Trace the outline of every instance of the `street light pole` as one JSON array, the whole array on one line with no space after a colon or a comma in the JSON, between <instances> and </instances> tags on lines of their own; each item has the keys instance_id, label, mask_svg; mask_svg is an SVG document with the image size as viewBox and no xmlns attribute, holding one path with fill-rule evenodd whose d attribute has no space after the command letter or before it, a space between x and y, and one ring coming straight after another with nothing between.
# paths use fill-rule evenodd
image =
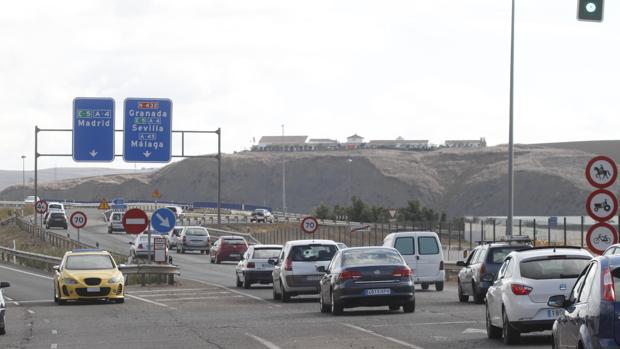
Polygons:
<instances>
[{"instance_id":1,"label":"street light pole","mask_svg":"<svg viewBox=\"0 0 620 349\"><path fill-rule=\"evenodd\" d=\"M25 192L25 160L26 156L24 155L21 156L22 162L22 196L24 199L24 201L26 197Z\"/></svg>"},{"instance_id":2,"label":"street light pole","mask_svg":"<svg viewBox=\"0 0 620 349\"><path fill-rule=\"evenodd\" d=\"M346 200L345 199L345 204L351 200L352 180L351 171L351 167L352 159L350 158L347 159L348 177L348 196Z\"/></svg>"},{"instance_id":3,"label":"street light pole","mask_svg":"<svg viewBox=\"0 0 620 349\"><path fill-rule=\"evenodd\" d=\"M283 211L286 218L287 211L286 200L286 169L285 164L284 143L284 124L282 124L282 148L283 152L282 157L282 201Z\"/></svg>"},{"instance_id":4,"label":"street light pole","mask_svg":"<svg viewBox=\"0 0 620 349\"><path fill-rule=\"evenodd\" d=\"M514 150L513 127L513 111L514 107L513 103L514 99L514 58L515 16L515 0L512 0L511 17L511 43L510 66L510 81L509 116L509 137L508 154L509 158L508 163L508 215L506 223L506 236L512 236L514 205Z\"/></svg>"}]
</instances>

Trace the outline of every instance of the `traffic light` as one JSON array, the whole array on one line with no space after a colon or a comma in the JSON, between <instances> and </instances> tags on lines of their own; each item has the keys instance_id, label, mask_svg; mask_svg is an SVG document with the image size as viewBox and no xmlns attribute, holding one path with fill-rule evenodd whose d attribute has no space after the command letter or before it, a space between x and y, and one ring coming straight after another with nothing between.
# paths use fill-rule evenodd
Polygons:
<instances>
[{"instance_id":1,"label":"traffic light","mask_svg":"<svg viewBox=\"0 0 620 349\"><path fill-rule=\"evenodd\" d=\"M578 0L578 19L588 21L602 21L603 17L603 4L604 0Z\"/></svg>"}]
</instances>

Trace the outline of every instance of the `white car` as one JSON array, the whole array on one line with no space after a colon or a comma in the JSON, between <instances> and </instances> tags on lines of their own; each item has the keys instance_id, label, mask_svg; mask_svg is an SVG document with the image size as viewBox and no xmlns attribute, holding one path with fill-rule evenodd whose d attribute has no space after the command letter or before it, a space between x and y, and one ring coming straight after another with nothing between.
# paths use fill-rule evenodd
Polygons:
<instances>
[{"instance_id":1,"label":"white car","mask_svg":"<svg viewBox=\"0 0 620 349\"><path fill-rule=\"evenodd\" d=\"M543 331L551 329L555 320L564 310L560 308L553 308L547 305L549 297L560 294L568 296L577 278L592 256L589 252L582 248L562 247L546 247L512 252L507 256L498 273L496 281L489 288L486 295L486 324L488 337L492 339L503 337L505 345L519 342L521 333Z\"/></svg>"},{"instance_id":2,"label":"white car","mask_svg":"<svg viewBox=\"0 0 620 349\"><path fill-rule=\"evenodd\" d=\"M48 209L45 214L43 222L46 223L51 213L62 213L66 215L66 213L65 208L63 204L58 202L51 202L49 203L48 204Z\"/></svg>"},{"instance_id":3,"label":"white car","mask_svg":"<svg viewBox=\"0 0 620 349\"><path fill-rule=\"evenodd\" d=\"M182 230L183 232L184 227L176 227L167 234L168 241L168 245L170 248L175 247L176 247L181 235Z\"/></svg>"},{"instance_id":4,"label":"white car","mask_svg":"<svg viewBox=\"0 0 620 349\"><path fill-rule=\"evenodd\" d=\"M274 265L274 269L272 274L273 282L273 299L288 302L291 297L304 294L319 294L320 288L320 281L324 273L317 271L317 267L327 267L331 261L332 258L339 249L337 243L331 240L296 240L286 242L279 257L273 261Z\"/></svg>"},{"instance_id":5,"label":"white car","mask_svg":"<svg viewBox=\"0 0 620 349\"><path fill-rule=\"evenodd\" d=\"M107 223L108 233L111 234L115 231L124 231L124 227L122 223L123 218L124 216L124 212L112 212L109 219Z\"/></svg>"},{"instance_id":6,"label":"white car","mask_svg":"<svg viewBox=\"0 0 620 349\"><path fill-rule=\"evenodd\" d=\"M254 245L249 247L236 267L236 287L250 288L253 283L268 284L272 283L273 279L272 278L273 264L268 263L270 259L277 258L280 254L282 249L282 245Z\"/></svg>"},{"instance_id":7,"label":"white car","mask_svg":"<svg viewBox=\"0 0 620 349\"><path fill-rule=\"evenodd\" d=\"M164 207L172 211L177 219L182 218L184 215L182 207L178 206L168 206Z\"/></svg>"}]
</instances>

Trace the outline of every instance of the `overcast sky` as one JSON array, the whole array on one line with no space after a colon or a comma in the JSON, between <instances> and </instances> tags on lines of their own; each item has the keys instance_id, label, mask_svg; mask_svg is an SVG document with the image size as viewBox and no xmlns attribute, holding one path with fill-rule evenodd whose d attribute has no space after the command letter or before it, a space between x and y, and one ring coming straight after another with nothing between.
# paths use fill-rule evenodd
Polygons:
<instances>
[{"instance_id":1,"label":"overcast sky","mask_svg":"<svg viewBox=\"0 0 620 349\"><path fill-rule=\"evenodd\" d=\"M26 169L33 169L34 128L71 128L72 102L75 97L113 97L116 101L116 128L121 128L124 97L159 97L173 100L173 128L177 130L213 130L221 126L223 151L228 153L247 149L263 135L280 135L282 123L286 134L343 140L354 133L370 139L427 139L438 145L447 139L477 139L484 136L490 145L508 143L508 121L510 30L510 0L302 1L204 1L39 1L19 0L0 4L0 111L1 169L21 169L21 154L27 155ZM521 143L616 139L619 130L620 1L606 1L604 23L577 22L577 0L516 0L515 141ZM39 143L41 153L71 153L71 133L41 133ZM216 152L217 139L213 136L186 137L186 154ZM40 158L40 167L79 166L69 158ZM120 160L95 166L134 167ZM180 153L180 142L175 137L173 153ZM117 133L116 151L120 153L122 136Z\"/></svg>"}]
</instances>

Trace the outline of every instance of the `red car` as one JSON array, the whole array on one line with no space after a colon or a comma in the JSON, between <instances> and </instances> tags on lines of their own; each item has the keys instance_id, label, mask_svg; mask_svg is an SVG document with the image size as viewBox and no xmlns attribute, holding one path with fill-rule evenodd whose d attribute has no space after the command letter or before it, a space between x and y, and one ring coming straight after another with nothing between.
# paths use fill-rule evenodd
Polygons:
<instances>
[{"instance_id":1,"label":"red car","mask_svg":"<svg viewBox=\"0 0 620 349\"><path fill-rule=\"evenodd\" d=\"M210 250L210 262L219 264L222 261L240 261L243 255L248 248L248 244L244 238L237 236L222 236L213 244Z\"/></svg>"}]
</instances>

